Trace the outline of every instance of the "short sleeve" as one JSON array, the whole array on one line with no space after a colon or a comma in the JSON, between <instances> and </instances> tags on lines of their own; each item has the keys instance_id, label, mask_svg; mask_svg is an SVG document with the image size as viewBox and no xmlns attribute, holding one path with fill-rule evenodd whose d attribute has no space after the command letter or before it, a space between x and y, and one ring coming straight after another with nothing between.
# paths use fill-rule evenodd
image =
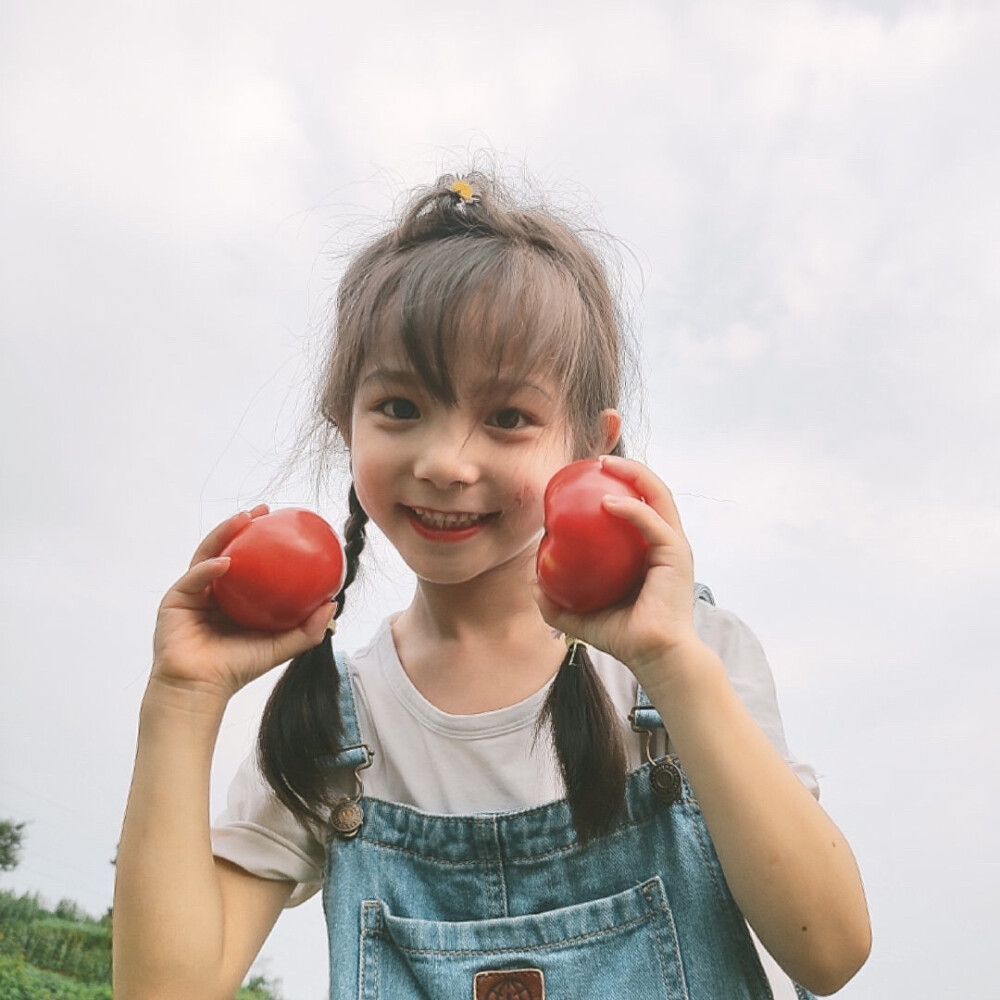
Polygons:
<instances>
[{"instance_id":1,"label":"short sleeve","mask_svg":"<svg viewBox=\"0 0 1000 1000\"><path fill-rule=\"evenodd\" d=\"M819 798L819 787L814 768L796 760L789 751L778 706L773 676L760 642L747 625L732 612L718 608L703 600L696 600L695 605L695 623L701 639L720 656L735 691L744 705L794 772L815 797Z\"/></svg>"},{"instance_id":2,"label":"short sleeve","mask_svg":"<svg viewBox=\"0 0 1000 1000\"><path fill-rule=\"evenodd\" d=\"M259 771L254 755L250 755L241 765L228 790L227 806L214 823L211 831L212 855L228 861L259 877L298 883L288 903L293 906L302 903L322 887L325 863L325 846L317 831L303 824L278 800Z\"/></svg>"}]
</instances>

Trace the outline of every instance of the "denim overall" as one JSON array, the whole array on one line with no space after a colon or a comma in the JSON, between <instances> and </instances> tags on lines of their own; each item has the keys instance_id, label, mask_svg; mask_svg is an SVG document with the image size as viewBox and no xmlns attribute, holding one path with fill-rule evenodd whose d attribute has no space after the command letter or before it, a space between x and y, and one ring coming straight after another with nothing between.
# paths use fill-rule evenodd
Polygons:
<instances>
[{"instance_id":1,"label":"denim overall","mask_svg":"<svg viewBox=\"0 0 1000 1000\"><path fill-rule=\"evenodd\" d=\"M330 944L330 1000L655 1000L762 1000L773 996L744 920L730 894L698 806L682 774L678 799L670 805L653 792L650 762L629 774L622 817L615 830L581 845L576 836L567 802L559 801L523 811L456 816L436 815L361 795L352 805L361 828L346 837L332 831L327 846L327 868L323 894ZM359 731L351 686L342 654L336 654L346 746L334 765L361 771L372 759ZM643 695L632 717L637 732L663 725ZM801 999L812 996L797 986Z\"/></svg>"}]
</instances>

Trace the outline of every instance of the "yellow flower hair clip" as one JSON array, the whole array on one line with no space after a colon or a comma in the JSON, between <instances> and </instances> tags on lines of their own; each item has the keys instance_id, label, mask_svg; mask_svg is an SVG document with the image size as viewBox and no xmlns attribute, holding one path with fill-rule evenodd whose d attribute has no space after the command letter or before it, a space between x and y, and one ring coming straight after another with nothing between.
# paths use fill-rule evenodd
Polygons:
<instances>
[{"instance_id":1,"label":"yellow flower hair clip","mask_svg":"<svg viewBox=\"0 0 1000 1000\"><path fill-rule=\"evenodd\" d=\"M478 200L472 187L466 180L458 179L452 184L450 189L452 193L456 194L463 203L471 203Z\"/></svg>"}]
</instances>

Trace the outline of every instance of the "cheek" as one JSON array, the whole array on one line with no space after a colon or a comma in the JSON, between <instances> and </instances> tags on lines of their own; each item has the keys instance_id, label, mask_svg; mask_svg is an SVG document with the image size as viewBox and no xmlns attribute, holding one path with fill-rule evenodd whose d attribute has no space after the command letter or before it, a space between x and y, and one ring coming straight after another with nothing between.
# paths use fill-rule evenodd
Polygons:
<instances>
[{"instance_id":1,"label":"cheek","mask_svg":"<svg viewBox=\"0 0 1000 1000\"><path fill-rule=\"evenodd\" d=\"M367 483L364 477L356 472L353 473L353 482L355 493L360 504L365 513L371 518L374 512L369 497L370 495Z\"/></svg>"},{"instance_id":2,"label":"cheek","mask_svg":"<svg viewBox=\"0 0 1000 1000\"><path fill-rule=\"evenodd\" d=\"M516 506L518 517L524 524L530 523L534 528L542 529L544 520L544 510L543 506L544 486L532 482L524 485L517 495Z\"/></svg>"},{"instance_id":3,"label":"cheek","mask_svg":"<svg viewBox=\"0 0 1000 1000\"><path fill-rule=\"evenodd\" d=\"M380 469L369 464L355 470L354 477L355 488L358 498L365 510L371 514L378 508L380 498L383 502L388 499L386 486L387 482L386 478L380 474Z\"/></svg>"},{"instance_id":4,"label":"cheek","mask_svg":"<svg viewBox=\"0 0 1000 1000\"><path fill-rule=\"evenodd\" d=\"M389 492L387 488L388 484L388 477L385 470L378 461L367 460L359 461L352 459L351 471L356 494L362 507L373 519L378 516L379 498L387 499Z\"/></svg>"},{"instance_id":5,"label":"cheek","mask_svg":"<svg viewBox=\"0 0 1000 1000\"><path fill-rule=\"evenodd\" d=\"M535 460L518 469L517 474L518 487L516 497L516 502L519 509L536 519L540 527L543 520L544 496L549 480L561 468L573 460L567 449L553 448L549 453L534 456Z\"/></svg>"},{"instance_id":6,"label":"cheek","mask_svg":"<svg viewBox=\"0 0 1000 1000\"><path fill-rule=\"evenodd\" d=\"M536 484L532 483L527 483L520 489L518 497L518 503L520 507L529 508L539 505L543 494Z\"/></svg>"}]
</instances>

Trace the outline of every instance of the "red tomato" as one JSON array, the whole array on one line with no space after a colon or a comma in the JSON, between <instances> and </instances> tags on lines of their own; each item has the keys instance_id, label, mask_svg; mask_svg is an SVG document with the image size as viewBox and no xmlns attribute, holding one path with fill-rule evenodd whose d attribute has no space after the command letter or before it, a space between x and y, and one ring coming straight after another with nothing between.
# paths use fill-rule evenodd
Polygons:
<instances>
[{"instance_id":1,"label":"red tomato","mask_svg":"<svg viewBox=\"0 0 1000 1000\"><path fill-rule=\"evenodd\" d=\"M605 471L597 458L574 462L558 471L549 482L544 497L545 534L538 549L536 567L539 586L548 597L563 607L579 613L591 612L622 601L637 590L646 571L648 544L636 528L602 508L602 498L609 494L642 498L630 485Z\"/></svg>"},{"instance_id":2,"label":"red tomato","mask_svg":"<svg viewBox=\"0 0 1000 1000\"><path fill-rule=\"evenodd\" d=\"M286 507L255 518L228 544L221 554L230 556L231 563L227 573L212 584L216 601L228 617L245 627L270 631L283 631L299 625L322 604L330 601L341 589L346 571L344 551L337 535L324 519L312 511Z\"/></svg>"}]
</instances>

